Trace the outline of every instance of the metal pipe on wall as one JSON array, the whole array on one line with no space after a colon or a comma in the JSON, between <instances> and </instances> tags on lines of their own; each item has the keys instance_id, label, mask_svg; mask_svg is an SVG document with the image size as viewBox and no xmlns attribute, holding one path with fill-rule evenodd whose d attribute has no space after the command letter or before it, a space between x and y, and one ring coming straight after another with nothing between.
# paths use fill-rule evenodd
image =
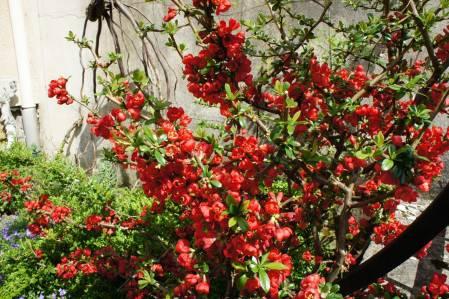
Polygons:
<instances>
[{"instance_id":1,"label":"metal pipe on wall","mask_svg":"<svg viewBox=\"0 0 449 299\"><path fill-rule=\"evenodd\" d=\"M14 41L19 80L19 85L21 104L21 108L23 123L23 128L25 133L26 143L29 146L34 146L39 147L40 143L38 122L36 104L33 99L32 90L32 79L30 67L30 57L28 51L27 36L25 28L25 18L22 4L22 0L9 0L9 9Z\"/></svg>"}]
</instances>

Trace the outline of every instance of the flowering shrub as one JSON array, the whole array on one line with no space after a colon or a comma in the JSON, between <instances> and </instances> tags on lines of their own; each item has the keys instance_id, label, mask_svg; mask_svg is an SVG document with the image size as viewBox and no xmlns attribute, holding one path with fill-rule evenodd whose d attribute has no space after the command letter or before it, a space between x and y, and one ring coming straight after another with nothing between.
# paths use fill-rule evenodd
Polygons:
<instances>
[{"instance_id":1,"label":"flowering shrub","mask_svg":"<svg viewBox=\"0 0 449 299\"><path fill-rule=\"evenodd\" d=\"M447 276L443 274L439 274L435 273L433 276L431 281L428 286L423 286L421 290L422 292L421 296L418 297L427 299L434 298L445 298L449 297L449 286L447 283L446 285Z\"/></svg>"},{"instance_id":2,"label":"flowering shrub","mask_svg":"<svg viewBox=\"0 0 449 299\"><path fill-rule=\"evenodd\" d=\"M25 196L27 192L32 186L30 182L31 178L30 176L21 176L19 171L14 169L9 171L0 172L0 214L9 213L14 210L21 206L23 197Z\"/></svg>"},{"instance_id":3,"label":"flowering shrub","mask_svg":"<svg viewBox=\"0 0 449 299\"><path fill-rule=\"evenodd\" d=\"M120 273L113 273L110 268L131 269L127 263L135 262L132 256L150 249L151 254L160 256L167 249L166 245L177 240L167 232L174 230L177 212L175 208L167 207L170 212L142 219L154 223L155 228L145 227L140 229L138 233L129 232L128 229L146 205L151 204L141 190L132 191L126 188L117 188L115 182L108 178L115 174L112 168L104 167L92 178L60 157L50 161L41 154L36 155L17 144L9 152L0 151L1 170L8 173L14 170L26 177L31 177L32 186L23 194L12 188L6 189L14 195L6 212L12 215L3 214L0 218L0 298L46 298L85 297L92 298L117 297L117 288L125 282ZM57 277L58 268L64 269L64 257L73 264L77 263L76 276L68 285L66 279ZM79 255L79 248L92 248L91 259L95 258L95 265L102 276L89 275L84 278L77 272L88 273L90 264L86 255ZM91 215L101 215L102 219L97 225L101 227L100 231L88 230L83 221ZM32 232L34 224L39 224L40 231ZM121 227L112 224L121 222ZM41 195L45 189L45 195Z\"/></svg>"},{"instance_id":4,"label":"flowering shrub","mask_svg":"<svg viewBox=\"0 0 449 299\"><path fill-rule=\"evenodd\" d=\"M350 1L355 8L383 12L354 25L334 24L326 16L332 2L319 3L323 14L317 19L309 19L295 11L290 1L266 1L266 9L256 19L239 22L235 19L214 17L230 9L230 1L193 1L191 5L175 0L158 28L153 24L137 26L141 37L150 31L163 32L168 38L167 44L179 54L188 92L204 104L218 107L224 124L205 130L191 128L191 119L182 107L175 107L147 91L152 79L138 69L128 76L114 73L108 68L117 61L117 52L106 61L94 54L93 66L103 70L101 95L118 106L102 114L85 99L76 102L89 109L88 122L94 135L110 141L111 149L107 156L123 167L136 172L146 197L134 209L122 209L134 199L125 197L114 201L122 210L95 199L92 209L42 191L25 202L31 231L43 245L32 252L37 260L48 259L61 285L79 295L83 286L100 286L109 292L114 286L129 298L202 298L342 298L334 281L360 262L369 241L387 245L407 228L395 215L397 205L415 203L419 192L427 192L444 167L441 156L449 150L449 131L431 124L435 118L447 114L449 88L445 71L449 66L445 33L432 38L431 29L448 15L446 2L434 10L409 1L405 4L376 1ZM326 25L337 34L330 44L333 52L332 61L314 51L311 41L318 25ZM49 97L56 96L61 105L75 101L65 90L67 79L61 78L49 84ZM198 46L191 50L177 40L177 31L191 27ZM381 281L360 296L380 296L384 293L399 294L392 285ZM422 291L438 297L447 292L442 277L436 277L430 286ZM67 39L95 53L91 44L71 33ZM385 47L385 59L368 53ZM345 64L349 54L362 64L355 66ZM421 49L425 51L421 60L411 60ZM48 243L56 238L69 246ZM116 9L127 12L117 0ZM427 245L416 256L424 257ZM259 72L255 71L254 62L258 62ZM432 13L432 18L422 18Z\"/></svg>"}]
</instances>

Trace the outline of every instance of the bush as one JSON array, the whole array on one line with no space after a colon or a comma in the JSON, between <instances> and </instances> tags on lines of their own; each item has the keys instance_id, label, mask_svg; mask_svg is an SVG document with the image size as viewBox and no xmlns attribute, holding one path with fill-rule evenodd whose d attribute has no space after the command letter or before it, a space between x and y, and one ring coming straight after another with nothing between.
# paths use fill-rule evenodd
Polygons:
<instances>
[{"instance_id":1,"label":"bush","mask_svg":"<svg viewBox=\"0 0 449 299\"><path fill-rule=\"evenodd\" d=\"M203 122L196 131L190 126L191 120L182 107L175 107L162 97L149 56L143 54L144 70L125 71L121 53L97 56L93 43L70 32L66 39L93 53L92 68L102 74L98 80L101 90L95 95L115 103L114 109L106 110L87 97L77 99L68 92L67 78L50 81L48 95L60 104L77 104L89 110L88 122L94 135L109 140L112 148L105 153L108 160L136 172L143 192L110 187L58 161L36 163L43 170L31 175L37 182L32 198L22 192L7 211L23 214L22 201L27 211L28 229L37 236L31 251L13 250L5 255L21 253L38 264L46 263L30 273L57 271L52 293L63 287L73 296L107 296L116 290L130 298L154 297L159 298L343 298L335 281L360 261L370 241L387 246L407 228L394 216L398 205L417 201L418 192L427 192L444 167L441 156L449 150L449 131L431 124L435 118L449 113L447 71L449 63L447 30L437 34L435 28L448 18L448 1L416 3L412 1L345 1L367 18L355 24L334 23L327 18L332 1L317 2L322 14L315 20L294 10L295 1L267 0L263 11L253 20L238 21L214 16L230 10L229 0L195 0L190 4L175 0L162 21L135 20L129 7L116 0L112 8L133 24L144 49L150 33L162 33L182 62L187 90L203 105L219 108L224 123L210 126ZM318 26L328 26L334 33L329 42L331 57L319 56L312 43ZM403 296L390 284L380 281L356 296ZM423 296L444 296L448 289L444 276L436 275L429 287L423 289ZM189 50L179 39L179 32L191 29L196 47ZM15 286L15 275L6 275L6 286ZM349 56L362 64L355 66L347 63ZM416 256L424 257L427 249L426 245ZM374 57L376 51L385 51L384 56ZM254 71L253 62L258 62L259 72ZM116 63L120 73L114 72Z\"/></svg>"},{"instance_id":2,"label":"bush","mask_svg":"<svg viewBox=\"0 0 449 299\"><path fill-rule=\"evenodd\" d=\"M0 298L17 298L22 295L28 298L36 298L41 295L50 296L54 294L58 295L66 293L75 298L118 298L117 290L126 281L118 276L113 283L94 277L79 277L69 285L56 275L56 266L63 256L67 256L78 248L102 249L109 246L119 255L125 254L130 258L134 255L156 256L167 250L167 244L174 241L174 237L167 233L173 230L176 220L164 214L146 218L154 225L130 232L119 229L107 229L103 231L89 231L82 227L89 215L101 215L106 219L114 216L116 221L139 217L143 207L150 203L140 188L132 190L128 188L111 185L111 179L102 180L97 177L89 177L83 170L76 167L63 158L48 159L42 154L34 154L21 145L17 143L10 151L0 151L1 173L18 172L22 176L31 176L31 188L12 199L1 219L0 226L3 236L0 241ZM65 225L57 225L47 228L42 236L34 236L27 228L33 218L24 207L24 203L34 200L44 193L48 195L54 206L70 207L70 216L65 219ZM102 174L106 178L111 175Z\"/></svg>"}]
</instances>

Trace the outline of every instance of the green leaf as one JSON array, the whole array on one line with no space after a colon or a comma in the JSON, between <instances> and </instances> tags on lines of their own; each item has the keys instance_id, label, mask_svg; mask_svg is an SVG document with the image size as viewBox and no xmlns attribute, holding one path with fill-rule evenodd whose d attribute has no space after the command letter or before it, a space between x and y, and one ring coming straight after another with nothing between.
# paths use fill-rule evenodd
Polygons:
<instances>
[{"instance_id":1,"label":"green leaf","mask_svg":"<svg viewBox=\"0 0 449 299\"><path fill-rule=\"evenodd\" d=\"M243 275L239 277L238 282L237 284L239 289L243 289L245 287L246 283L248 280L248 278L246 274L243 274Z\"/></svg>"},{"instance_id":2,"label":"green leaf","mask_svg":"<svg viewBox=\"0 0 449 299\"><path fill-rule=\"evenodd\" d=\"M320 288L320 292L326 294L330 292L331 288L331 283L327 283L323 285Z\"/></svg>"},{"instance_id":3,"label":"green leaf","mask_svg":"<svg viewBox=\"0 0 449 299\"><path fill-rule=\"evenodd\" d=\"M247 117L242 116L238 117L239 125L243 128L247 127L247 123L246 118Z\"/></svg>"},{"instance_id":4,"label":"green leaf","mask_svg":"<svg viewBox=\"0 0 449 299\"><path fill-rule=\"evenodd\" d=\"M286 107L289 108L294 108L298 106L298 103L293 99L289 97L287 97L286 100Z\"/></svg>"},{"instance_id":5,"label":"green leaf","mask_svg":"<svg viewBox=\"0 0 449 299\"><path fill-rule=\"evenodd\" d=\"M376 136L375 138L375 142L378 147L381 147L384 143L384 136L382 132L380 130L379 132Z\"/></svg>"},{"instance_id":6,"label":"green leaf","mask_svg":"<svg viewBox=\"0 0 449 299\"><path fill-rule=\"evenodd\" d=\"M372 156L373 152L371 147L366 147L362 149L354 153L354 154L356 158L364 160Z\"/></svg>"},{"instance_id":7,"label":"green leaf","mask_svg":"<svg viewBox=\"0 0 449 299\"><path fill-rule=\"evenodd\" d=\"M161 150L156 150L154 153L156 159L159 165L164 166L166 163L166 161L163 155L160 151Z\"/></svg>"},{"instance_id":8,"label":"green leaf","mask_svg":"<svg viewBox=\"0 0 449 299\"><path fill-rule=\"evenodd\" d=\"M393 169L394 163L394 161L390 159L385 159L384 161L383 159L382 165L381 167L383 171L389 171L392 167Z\"/></svg>"},{"instance_id":9,"label":"green leaf","mask_svg":"<svg viewBox=\"0 0 449 299\"><path fill-rule=\"evenodd\" d=\"M292 125L290 122L287 126L287 131L289 135L293 135L294 132L296 127L294 122Z\"/></svg>"},{"instance_id":10,"label":"green leaf","mask_svg":"<svg viewBox=\"0 0 449 299\"><path fill-rule=\"evenodd\" d=\"M299 118L301 114L301 111L300 110L296 112L292 118L292 119L295 123Z\"/></svg>"},{"instance_id":11,"label":"green leaf","mask_svg":"<svg viewBox=\"0 0 449 299\"><path fill-rule=\"evenodd\" d=\"M74 41L76 39L76 35L71 31L69 31L67 36L64 38L69 41Z\"/></svg>"},{"instance_id":12,"label":"green leaf","mask_svg":"<svg viewBox=\"0 0 449 299\"><path fill-rule=\"evenodd\" d=\"M338 293L339 289L340 291L340 286L337 284L333 284L331 290L332 293Z\"/></svg>"},{"instance_id":13,"label":"green leaf","mask_svg":"<svg viewBox=\"0 0 449 299\"><path fill-rule=\"evenodd\" d=\"M225 85L225 90L227 97L227 99L231 100L235 100L236 96L233 93L229 84L227 82Z\"/></svg>"},{"instance_id":14,"label":"green leaf","mask_svg":"<svg viewBox=\"0 0 449 299\"><path fill-rule=\"evenodd\" d=\"M254 263L250 263L249 266L249 270L250 268L251 272L256 273L259 271L259 267L258 265Z\"/></svg>"},{"instance_id":15,"label":"green leaf","mask_svg":"<svg viewBox=\"0 0 449 299\"><path fill-rule=\"evenodd\" d=\"M232 262L233 269L234 268L238 270L245 271L247 270L245 264L235 263L237 262Z\"/></svg>"},{"instance_id":16,"label":"green leaf","mask_svg":"<svg viewBox=\"0 0 449 299\"><path fill-rule=\"evenodd\" d=\"M261 264L265 264L268 259L268 257L269 253L264 253L266 254L262 255L260 262Z\"/></svg>"},{"instance_id":17,"label":"green leaf","mask_svg":"<svg viewBox=\"0 0 449 299\"><path fill-rule=\"evenodd\" d=\"M139 85L146 85L149 83L149 79L146 76L145 72L142 70L135 70L132 75L132 78L133 82Z\"/></svg>"},{"instance_id":18,"label":"green leaf","mask_svg":"<svg viewBox=\"0 0 449 299\"><path fill-rule=\"evenodd\" d=\"M267 273L263 270L259 270L258 275L259 280L262 288L265 293L268 293L270 289L270 281Z\"/></svg>"},{"instance_id":19,"label":"green leaf","mask_svg":"<svg viewBox=\"0 0 449 299\"><path fill-rule=\"evenodd\" d=\"M290 147L285 147L285 152L288 158L292 159L293 161L296 157L293 151Z\"/></svg>"},{"instance_id":20,"label":"green leaf","mask_svg":"<svg viewBox=\"0 0 449 299\"><path fill-rule=\"evenodd\" d=\"M152 152L152 150L149 146L145 145L141 145L139 148L139 151L143 153L148 153Z\"/></svg>"},{"instance_id":21,"label":"green leaf","mask_svg":"<svg viewBox=\"0 0 449 299\"><path fill-rule=\"evenodd\" d=\"M138 285L139 289L143 289L147 287L149 285L148 281L147 281L143 279L138 281Z\"/></svg>"},{"instance_id":22,"label":"green leaf","mask_svg":"<svg viewBox=\"0 0 449 299\"><path fill-rule=\"evenodd\" d=\"M210 182L212 186L216 187L217 188L221 188L222 186L221 182L220 182L217 180L211 180Z\"/></svg>"},{"instance_id":23,"label":"green leaf","mask_svg":"<svg viewBox=\"0 0 449 299\"><path fill-rule=\"evenodd\" d=\"M282 135L283 129L283 127L279 125L276 125L271 132L270 137L273 140L279 139Z\"/></svg>"},{"instance_id":24,"label":"green leaf","mask_svg":"<svg viewBox=\"0 0 449 299\"><path fill-rule=\"evenodd\" d=\"M268 263L264 264L264 266L266 269L273 270L283 270L287 269L286 265L283 264L278 262L270 262L272 263Z\"/></svg>"},{"instance_id":25,"label":"green leaf","mask_svg":"<svg viewBox=\"0 0 449 299\"><path fill-rule=\"evenodd\" d=\"M230 228L236 225L237 224L237 220L236 217L232 217L228 220L228 224L229 228Z\"/></svg>"},{"instance_id":26,"label":"green leaf","mask_svg":"<svg viewBox=\"0 0 449 299\"><path fill-rule=\"evenodd\" d=\"M239 226L242 230L244 232L248 231L249 227L247 222L244 218L240 217L237 217L237 221Z\"/></svg>"}]
</instances>

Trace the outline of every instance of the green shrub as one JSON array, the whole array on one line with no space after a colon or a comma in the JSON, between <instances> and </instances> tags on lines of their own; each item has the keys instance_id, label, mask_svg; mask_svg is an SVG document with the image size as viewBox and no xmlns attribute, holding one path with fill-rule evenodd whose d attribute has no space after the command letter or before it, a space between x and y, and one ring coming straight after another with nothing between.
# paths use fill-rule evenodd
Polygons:
<instances>
[{"instance_id":1,"label":"green shrub","mask_svg":"<svg viewBox=\"0 0 449 299\"><path fill-rule=\"evenodd\" d=\"M62 257L79 248L89 248L93 251L110 245L117 253L126 253L131 255L160 256L167 248L167 244L174 242L175 236L166 235L166 231L174 231L175 220L176 210L171 208L169 213L160 214L148 220L155 225L145 226L145 231L139 230L126 231L118 229L113 234L91 231L80 228L88 216L94 214L105 214L105 209L112 209L121 217L139 216L140 211L151 203L140 188L116 187L116 181L111 179L114 169L110 164L103 167L98 175L90 177L82 170L60 156L50 159L41 153L35 153L16 143L10 151L0 151L0 172L16 170L23 176L31 176L32 187L30 191L9 204L12 208L0 218L0 228L4 234L0 238L0 298L17 298L21 296L28 298L37 298L41 295L48 296L66 290L74 298L118 298L119 290L125 281L118 279L112 283L94 276L88 277L78 277L68 285L62 280L57 278L55 267ZM24 201L34 199L45 192L54 204L71 208L70 222L60 225L55 225L46 230L45 238L37 237L27 237L26 228L31 216L23 206ZM39 260L34 251L39 249L45 253Z\"/></svg>"}]
</instances>

